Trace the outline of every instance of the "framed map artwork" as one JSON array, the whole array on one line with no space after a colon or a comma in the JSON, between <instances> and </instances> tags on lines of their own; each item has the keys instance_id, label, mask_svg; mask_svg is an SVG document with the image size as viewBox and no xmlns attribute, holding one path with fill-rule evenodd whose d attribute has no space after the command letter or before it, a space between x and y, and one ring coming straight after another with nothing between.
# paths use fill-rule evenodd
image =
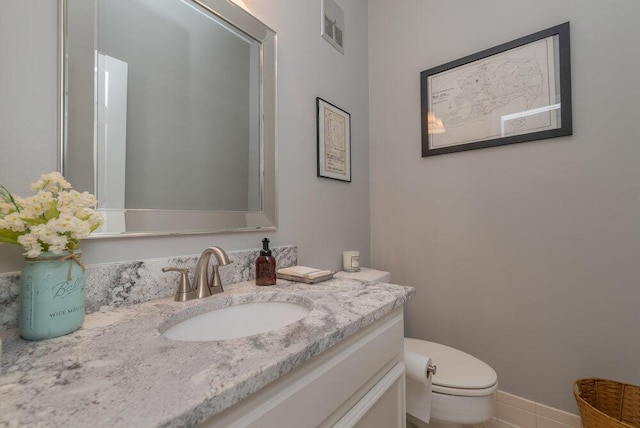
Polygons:
<instances>
[{"instance_id":1,"label":"framed map artwork","mask_svg":"<svg viewBox=\"0 0 640 428\"><path fill-rule=\"evenodd\" d=\"M317 111L317 141L318 161L317 176L351 182L351 146L350 123L350 114L330 103L319 98L316 99Z\"/></svg>"},{"instance_id":2,"label":"framed map artwork","mask_svg":"<svg viewBox=\"0 0 640 428\"><path fill-rule=\"evenodd\" d=\"M563 136L572 134L571 84L569 26L567 22L562 24L428 70L421 72L422 157Z\"/></svg>"}]
</instances>

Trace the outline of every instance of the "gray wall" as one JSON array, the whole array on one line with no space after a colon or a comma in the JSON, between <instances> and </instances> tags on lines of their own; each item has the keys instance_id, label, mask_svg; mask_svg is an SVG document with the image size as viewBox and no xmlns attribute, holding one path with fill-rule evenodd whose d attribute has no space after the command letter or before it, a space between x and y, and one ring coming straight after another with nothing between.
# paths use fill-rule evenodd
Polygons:
<instances>
[{"instance_id":1,"label":"gray wall","mask_svg":"<svg viewBox=\"0 0 640 428\"><path fill-rule=\"evenodd\" d=\"M601 376L639 383L640 268L640 128L636 127L640 89L636 79L640 63L636 45L640 35L635 19L640 13L640 4L630 0L601 3L594 0L487 1L369 0L369 81L367 77L367 1L342 1L346 22L345 57L319 37L320 2L292 0L243 0L252 12L279 33L279 188L280 230L273 232L134 239L89 240L83 244L86 262L92 263L198 253L207 245L217 244L229 249L256 248L264 234L278 244L299 244L299 263L338 269L342 249L360 249L364 266L369 264L369 133L371 137L371 238L373 265L391 271L395 281L417 287L418 294L407 310L409 334L455 346L485 360L498 370L502 390L574 412L570 383L580 376ZM574 136L428 158L420 158L419 71L568 20L572 26ZM0 182L23 194L40 173L56 168L56 2L0 2L0 148ZM318 95L352 114L353 183L349 184L315 177L315 100ZM19 247L0 246L0 272L20 271L22 264Z\"/></svg>"},{"instance_id":2,"label":"gray wall","mask_svg":"<svg viewBox=\"0 0 640 428\"><path fill-rule=\"evenodd\" d=\"M640 58L638 54L640 3L632 0L603 2L594 0L475 0L369 0L372 265L392 272L393 281L417 287L417 296L408 304L408 335L444 343L478 356L496 369L502 390L576 413L571 387L575 378L599 376L640 384L640 171L639 82ZM574 136L425 158L421 158L419 72L566 21L571 21Z\"/></svg>"},{"instance_id":3,"label":"gray wall","mask_svg":"<svg viewBox=\"0 0 640 428\"><path fill-rule=\"evenodd\" d=\"M132 260L183 254L199 254L205 246L219 245L228 250L260 247L263 236L269 237L274 245L297 244L299 263L334 269L341 267L341 251L349 249L360 249L364 264L369 262L369 206L367 32L367 2L363 0L343 2L347 27L345 56L340 54L320 37L320 2L292 0L243 0L249 11L278 33L279 199L279 231L272 232L127 239L88 240L82 243L86 263ZM42 2L0 2L0 84L2 88L0 102L0 182L19 193L28 194L28 183L36 180L40 173L56 169L56 69L57 1ZM352 184L316 177L316 126L315 99L318 95L351 113L353 171ZM0 250L0 272L19 271L23 265L20 247L1 245Z\"/></svg>"}]
</instances>

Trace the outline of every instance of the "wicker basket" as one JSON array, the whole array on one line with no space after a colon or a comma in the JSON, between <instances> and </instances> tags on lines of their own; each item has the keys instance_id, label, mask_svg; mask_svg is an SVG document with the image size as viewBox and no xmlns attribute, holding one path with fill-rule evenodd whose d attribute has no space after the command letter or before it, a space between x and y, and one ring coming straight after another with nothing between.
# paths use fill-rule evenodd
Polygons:
<instances>
[{"instance_id":1,"label":"wicker basket","mask_svg":"<svg viewBox=\"0 0 640 428\"><path fill-rule=\"evenodd\" d=\"M574 395L580 412L583 428L640 428L640 386L622 383L609 380L588 378L577 380L574 385Z\"/></svg>"}]
</instances>

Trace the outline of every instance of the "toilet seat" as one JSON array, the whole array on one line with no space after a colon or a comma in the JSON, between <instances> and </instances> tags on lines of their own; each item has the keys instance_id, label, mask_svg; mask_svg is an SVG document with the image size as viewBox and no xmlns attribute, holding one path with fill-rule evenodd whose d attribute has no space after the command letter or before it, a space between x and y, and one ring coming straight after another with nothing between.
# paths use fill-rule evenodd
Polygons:
<instances>
[{"instance_id":1,"label":"toilet seat","mask_svg":"<svg viewBox=\"0 0 640 428\"><path fill-rule=\"evenodd\" d=\"M475 357L456 349L441 344L415 339L405 338L405 349L414 352L430 357L432 361L437 367L437 371L432 380L432 392L460 396L480 396L489 395L497 390L497 374L490 366Z\"/></svg>"}]
</instances>

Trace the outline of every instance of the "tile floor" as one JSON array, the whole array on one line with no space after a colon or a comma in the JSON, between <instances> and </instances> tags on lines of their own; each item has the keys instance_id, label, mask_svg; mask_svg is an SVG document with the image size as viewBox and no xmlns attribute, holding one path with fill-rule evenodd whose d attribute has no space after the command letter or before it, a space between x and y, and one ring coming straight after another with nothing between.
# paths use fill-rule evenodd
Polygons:
<instances>
[{"instance_id":1,"label":"tile floor","mask_svg":"<svg viewBox=\"0 0 640 428\"><path fill-rule=\"evenodd\" d=\"M495 419L492 419L482 424L474 425L469 426L468 428L516 428L515 426L499 421ZM411 421L407 420L407 428L418 428L417 425L413 424Z\"/></svg>"},{"instance_id":2,"label":"tile floor","mask_svg":"<svg viewBox=\"0 0 640 428\"><path fill-rule=\"evenodd\" d=\"M472 428L513 428L516 426L494 419L492 419L482 424L472 426L474 427Z\"/></svg>"}]
</instances>

